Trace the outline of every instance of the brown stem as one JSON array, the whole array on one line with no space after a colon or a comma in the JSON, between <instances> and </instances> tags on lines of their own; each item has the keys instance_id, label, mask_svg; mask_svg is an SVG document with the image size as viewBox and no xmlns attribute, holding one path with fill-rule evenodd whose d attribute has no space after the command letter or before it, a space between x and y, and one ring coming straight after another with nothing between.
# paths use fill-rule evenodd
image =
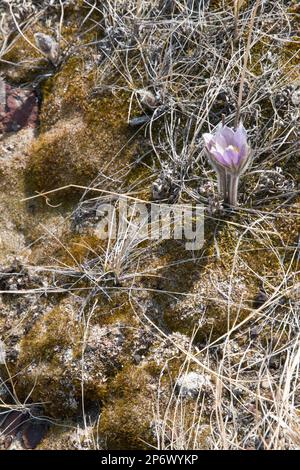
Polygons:
<instances>
[{"instance_id":1,"label":"brown stem","mask_svg":"<svg viewBox=\"0 0 300 470\"><path fill-rule=\"evenodd\" d=\"M239 0L235 0L234 3L234 41L237 41L238 35L238 20L240 7L240 3Z\"/></svg>"},{"instance_id":2,"label":"brown stem","mask_svg":"<svg viewBox=\"0 0 300 470\"><path fill-rule=\"evenodd\" d=\"M246 48L244 56L244 62L241 74L239 90L235 120L235 127L237 127L239 123L240 117L240 113L242 102L243 93L245 77L246 73L247 66L250 53L251 45L252 34L254 25L254 21L256 16L258 7L260 2L260 0L256 0L256 2L251 16L248 35Z\"/></svg>"}]
</instances>

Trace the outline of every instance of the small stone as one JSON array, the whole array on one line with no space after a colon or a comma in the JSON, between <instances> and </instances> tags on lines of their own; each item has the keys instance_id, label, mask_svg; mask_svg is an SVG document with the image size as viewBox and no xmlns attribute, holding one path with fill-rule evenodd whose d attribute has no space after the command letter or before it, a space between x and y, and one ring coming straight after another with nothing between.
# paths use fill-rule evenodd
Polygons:
<instances>
[{"instance_id":1,"label":"small stone","mask_svg":"<svg viewBox=\"0 0 300 470\"><path fill-rule=\"evenodd\" d=\"M259 332L257 327L254 327L250 329L250 338L251 340L255 340L259 335Z\"/></svg>"},{"instance_id":2,"label":"small stone","mask_svg":"<svg viewBox=\"0 0 300 470\"><path fill-rule=\"evenodd\" d=\"M48 423L35 419L25 424L22 436L22 443L25 449L35 449L47 433L48 429Z\"/></svg>"},{"instance_id":3,"label":"small stone","mask_svg":"<svg viewBox=\"0 0 300 470\"><path fill-rule=\"evenodd\" d=\"M4 442L4 446L5 450L9 449L10 445L11 446L13 439L14 438L10 435L8 435L7 437L6 435Z\"/></svg>"},{"instance_id":4,"label":"small stone","mask_svg":"<svg viewBox=\"0 0 300 470\"><path fill-rule=\"evenodd\" d=\"M232 391L235 398L238 399L242 397L243 395L243 390L239 388L234 388L236 389L232 389L234 390Z\"/></svg>"},{"instance_id":5,"label":"small stone","mask_svg":"<svg viewBox=\"0 0 300 470\"><path fill-rule=\"evenodd\" d=\"M292 93L292 94L291 98L292 102L295 106L299 106L300 104L300 88L296 90Z\"/></svg>"},{"instance_id":6,"label":"small stone","mask_svg":"<svg viewBox=\"0 0 300 470\"><path fill-rule=\"evenodd\" d=\"M27 127L36 127L38 120L38 100L36 94L32 89L26 88L13 87L9 84L5 84L5 103L0 103L0 133L15 132Z\"/></svg>"},{"instance_id":7,"label":"small stone","mask_svg":"<svg viewBox=\"0 0 300 470\"><path fill-rule=\"evenodd\" d=\"M6 436L15 436L28 417L26 412L23 413L22 411L13 410L13 411L8 412L5 419L4 420L1 424L1 426L0 431Z\"/></svg>"},{"instance_id":8,"label":"small stone","mask_svg":"<svg viewBox=\"0 0 300 470\"><path fill-rule=\"evenodd\" d=\"M196 398L201 390L205 389L210 386L210 377L195 372L191 372L182 375L177 379L176 386L179 395L185 398L189 397Z\"/></svg>"},{"instance_id":9,"label":"small stone","mask_svg":"<svg viewBox=\"0 0 300 470\"><path fill-rule=\"evenodd\" d=\"M261 383L261 387L265 390L269 389L270 387L270 382L268 378L269 377L267 377L263 379Z\"/></svg>"},{"instance_id":10,"label":"small stone","mask_svg":"<svg viewBox=\"0 0 300 470\"><path fill-rule=\"evenodd\" d=\"M143 89L139 89L141 90L137 90L141 104L150 110L154 110L160 105L160 101L158 97L154 95L151 91Z\"/></svg>"},{"instance_id":11,"label":"small stone","mask_svg":"<svg viewBox=\"0 0 300 470\"><path fill-rule=\"evenodd\" d=\"M267 300L267 296L265 292L261 289L260 289L254 300L253 304L253 308L256 309L257 309L263 305Z\"/></svg>"},{"instance_id":12,"label":"small stone","mask_svg":"<svg viewBox=\"0 0 300 470\"><path fill-rule=\"evenodd\" d=\"M54 65L56 65L58 61L59 55L59 46L55 39L50 36L43 33L36 33L34 36L37 47L44 53L50 62Z\"/></svg>"},{"instance_id":13,"label":"small stone","mask_svg":"<svg viewBox=\"0 0 300 470\"><path fill-rule=\"evenodd\" d=\"M132 127L137 127L147 123L151 120L150 116L144 115L145 116L135 117L130 120L129 121L129 125Z\"/></svg>"},{"instance_id":14,"label":"small stone","mask_svg":"<svg viewBox=\"0 0 300 470\"><path fill-rule=\"evenodd\" d=\"M134 353L133 356L133 360L135 364L139 364L141 362L142 358L140 354L136 353Z\"/></svg>"}]
</instances>

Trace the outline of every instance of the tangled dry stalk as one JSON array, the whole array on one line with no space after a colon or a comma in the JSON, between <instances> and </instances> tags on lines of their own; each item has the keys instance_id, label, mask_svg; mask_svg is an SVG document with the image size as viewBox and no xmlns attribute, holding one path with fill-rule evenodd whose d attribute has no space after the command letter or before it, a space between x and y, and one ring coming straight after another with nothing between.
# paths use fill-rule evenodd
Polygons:
<instances>
[{"instance_id":1,"label":"tangled dry stalk","mask_svg":"<svg viewBox=\"0 0 300 470\"><path fill-rule=\"evenodd\" d=\"M109 240L99 251L87 244L88 259L80 262L56 235L45 229L45 240L53 239L68 256L68 261L52 259L52 263L31 267L35 272L48 276L49 284L45 287L5 292L13 295L66 292L83 298L79 317L86 339L98 297L110 299L117 293L126 292L133 314L144 328L152 330L158 343L171 344L182 359L176 375L181 378L194 370L208 378L192 401L178 391L178 384L169 370L172 357L163 364L153 408L154 447L161 449L298 449L300 444L300 391L299 372L300 346L299 245L296 234L299 217L300 64L299 59L299 17L291 1L143 0L84 0L84 14L76 43L65 45L63 26L65 1L52 2L59 15L58 30L52 36L75 55L91 47L95 52L93 96L125 93L128 98L128 123L133 129L132 137L143 135L143 145L136 160L129 162L111 176L109 168L122 152L112 156L89 186L82 186L82 198L69 218L76 229L92 219L97 208L119 194L133 199L171 203L201 202L205 204L208 248L166 262L152 263L160 244L141 240ZM232 127L241 119L247 129L253 154L253 165L242 177L238 207L228 209L218 195L214 173L208 165L201 135L212 130L222 120ZM199 338L203 317L199 314L186 343L182 345L164 324L147 313L141 292L174 300L185 309L199 301L206 305L217 305L225 319L225 329L217 334L207 331ZM12 31L1 29L2 39L0 58L5 63L5 54L13 48L19 35L26 37L26 31L48 11L42 6L19 20L15 15L11 1ZM187 281L186 289L169 281L158 289L152 281L159 278L168 279L173 270L192 262L204 276L196 286ZM82 378L82 407L86 442L95 447L103 445L100 437L91 431L99 428L101 416L91 425L85 418L85 390ZM63 187L43 193L45 198L60 192ZM138 177L129 180L129 176L138 167ZM101 20L90 20L95 12L99 13ZM83 340L82 365L85 359L85 344Z\"/></svg>"}]
</instances>

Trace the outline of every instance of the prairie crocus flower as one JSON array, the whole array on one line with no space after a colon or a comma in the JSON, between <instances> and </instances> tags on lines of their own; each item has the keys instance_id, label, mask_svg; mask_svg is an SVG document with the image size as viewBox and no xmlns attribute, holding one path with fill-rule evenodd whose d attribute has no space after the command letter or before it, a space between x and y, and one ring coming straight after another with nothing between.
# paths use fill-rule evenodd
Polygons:
<instances>
[{"instance_id":1,"label":"prairie crocus flower","mask_svg":"<svg viewBox=\"0 0 300 470\"><path fill-rule=\"evenodd\" d=\"M247 140L247 132L241 123L236 130L232 129L225 125L219 124L214 134L207 133L203 135L206 148L210 163L216 172L218 177L219 189L220 193L223 194L225 202L233 206L237 204L237 195L239 178L250 164L250 149Z\"/></svg>"}]
</instances>

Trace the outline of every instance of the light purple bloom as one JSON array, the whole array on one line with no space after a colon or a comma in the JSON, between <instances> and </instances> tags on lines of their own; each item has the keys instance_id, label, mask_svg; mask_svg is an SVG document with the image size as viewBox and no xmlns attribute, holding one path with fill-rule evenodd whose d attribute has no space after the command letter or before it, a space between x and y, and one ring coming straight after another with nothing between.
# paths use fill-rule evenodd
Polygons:
<instances>
[{"instance_id":1,"label":"light purple bloom","mask_svg":"<svg viewBox=\"0 0 300 470\"><path fill-rule=\"evenodd\" d=\"M243 125L240 124L236 131L226 126L219 125L215 134L211 134L207 133L203 135L206 146L212 165L220 165L229 172L242 174L240 173L244 168L248 160L249 152L249 147L247 141L247 133Z\"/></svg>"},{"instance_id":2,"label":"light purple bloom","mask_svg":"<svg viewBox=\"0 0 300 470\"><path fill-rule=\"evenodd\" d=\"M219 124L214 134L208 133L204 134L203 136L210 163L217 173L219 185L219 190L224 197L224 201L232 205L237 205L237 194L239 177L246 169L249 165L250 161L250 148L247 141L247 133L241 122L237 129L235 130L225 125Z\"/></svg>"}]
</instances>

